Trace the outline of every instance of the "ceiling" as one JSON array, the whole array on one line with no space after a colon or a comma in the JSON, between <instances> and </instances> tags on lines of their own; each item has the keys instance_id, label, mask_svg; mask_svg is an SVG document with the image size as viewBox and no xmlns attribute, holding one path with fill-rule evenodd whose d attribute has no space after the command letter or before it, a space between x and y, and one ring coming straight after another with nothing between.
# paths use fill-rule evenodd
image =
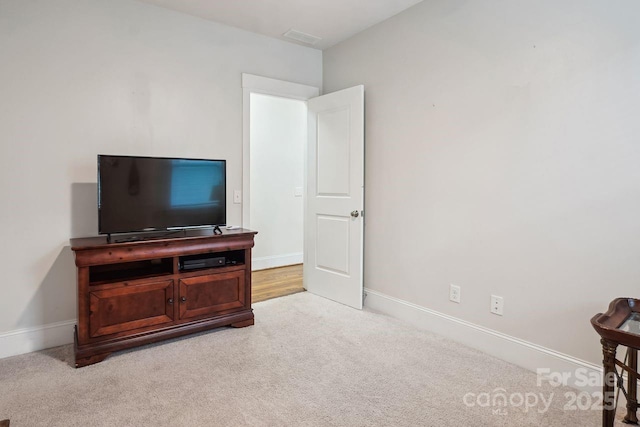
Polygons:
<instances>
[{"instance_id":1,"label":"ceiling","mask_svg":"<svg viewBox=\"0 0 640 427\"><path fill-rule=\"evenodd\" d=\"M326 49L422 1L423 0L139 0L148 3L236 27L256 33L320 49ZM294 41L283 36L290 28L322 39L312 45Z\"/></svg>"}]
</instances>

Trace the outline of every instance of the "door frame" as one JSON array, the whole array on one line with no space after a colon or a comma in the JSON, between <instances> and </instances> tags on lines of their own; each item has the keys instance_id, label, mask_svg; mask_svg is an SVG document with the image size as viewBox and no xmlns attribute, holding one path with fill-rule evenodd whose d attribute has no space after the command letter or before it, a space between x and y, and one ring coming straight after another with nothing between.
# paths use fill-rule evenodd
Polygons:
<instances>
[{"instance_id":1,"label":"door frame","mask_svg":"<svg viewBox=\"0 0 640 427\"><path fill-rule=\"evenodd\" d=\"M242 228L250 228L250 110L250 98L251 93L256 93L284 98L306 101L311 98L316 97L320 95L320 89L316 87L244 73L242 73L243 105L243 138L242 193ZM304 151L304 167L303 202L305 213L306 211L306 171L307 145L305 142Z\"/></svg>"}]
</instances>

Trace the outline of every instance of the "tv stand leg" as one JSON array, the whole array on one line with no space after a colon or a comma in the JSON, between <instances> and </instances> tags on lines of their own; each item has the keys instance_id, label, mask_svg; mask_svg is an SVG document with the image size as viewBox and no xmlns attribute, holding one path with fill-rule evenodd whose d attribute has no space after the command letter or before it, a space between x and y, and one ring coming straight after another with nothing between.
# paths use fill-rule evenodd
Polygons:
<instances>
[{"instance_id":1,"label":"tv stand leg","mask_svg":"<svg viewBox=\"0 0 640 427\"><path fill-rule=\"evenodd\" d=\"M230 324L230 326L236 328L240 328L254 325L254 318L250 319L234 323Z\"/></svg>"},{"instance_id":2,"label":"tv stand leg","mask_svg":"<svg viewBox=\"0 0 640 427\"><path fill-rule=\"evenodd\" d=\"M78 327L77 324L74 328L74 345L75 367L79 368L93 364L98 363L102 361L112 353L108 352L99 354L93 354L82 357L78 357L83 352L79 350L78 341Z\"/></svg>"},{"instance_id":3,"label":"tv stand leg","mask_svg":"<svg viewBox=\"0 0 640 427\"><path fill-rule=\"evenodd\" d=\"M94 355L82 358L76 358L75 361L75 367L78 368L84 367L93 364L98 363L102 361L112 353L106 353L102 354Z\"/></svg>"}]
</instances>

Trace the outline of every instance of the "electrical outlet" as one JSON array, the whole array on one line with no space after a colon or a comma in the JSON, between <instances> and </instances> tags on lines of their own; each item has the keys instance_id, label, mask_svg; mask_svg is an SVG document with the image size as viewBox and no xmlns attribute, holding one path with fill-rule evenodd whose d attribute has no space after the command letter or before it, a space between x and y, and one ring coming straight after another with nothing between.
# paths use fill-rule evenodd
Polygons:
<instances>
[{"instance_id":1,"label":"electrical outlet","mask_svg":"<svg viewBox=\"0 0 640 427\"><path fill-rule=\"evenodd\" d=\"M457 303L461 303L461 290L460 286L452 284L450 284L450 301Z\"/></svg>"},{"instance_id":2,"label":"electrical outlet","mask_svg":"<svg viewBox=\"0 0 640 427\"><path fill-rule=\"evenodd\" d=\"M491 313L502 316L503 314L504 305L504 301L503 297L494 295L491 295L491 304L490 309Z\"/></svg>"}]
</instances>

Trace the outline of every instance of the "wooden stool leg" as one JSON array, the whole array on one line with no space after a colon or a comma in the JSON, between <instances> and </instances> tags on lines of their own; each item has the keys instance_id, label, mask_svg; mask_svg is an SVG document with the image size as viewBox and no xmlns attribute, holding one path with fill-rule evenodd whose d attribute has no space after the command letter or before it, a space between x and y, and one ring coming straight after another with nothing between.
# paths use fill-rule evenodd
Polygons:
<instances>
[{"instance_id":1,"label":"wooden stool leg","mask_svg":"<svg viewBox=\"0 0 640 427\"><path fill-rule=\"evenodd\" d=\"M627 409L627 413L624 418L624 422L630 424L638 424L637 411L638 406L637 395L637 382L638 378L630 372L628 372L628 390ZM636 372L637 372L637 350L629 347L628 354L628 366Z\"/></svg>"},{"instance_id":2,"label":"wooden stool leg","mask_svg":"<svg viewBox=\"0 0 640 427\"><path fill-rule=\"evenodd\" d=\"M602 426L605 427L613 427L615 415L615 403L614 388L616 383L615 376L615 357L617 344L601 338L601 343L603 347L603 366L604 370L603 375L603 403Z\"/></svg>"}]
</instances>

